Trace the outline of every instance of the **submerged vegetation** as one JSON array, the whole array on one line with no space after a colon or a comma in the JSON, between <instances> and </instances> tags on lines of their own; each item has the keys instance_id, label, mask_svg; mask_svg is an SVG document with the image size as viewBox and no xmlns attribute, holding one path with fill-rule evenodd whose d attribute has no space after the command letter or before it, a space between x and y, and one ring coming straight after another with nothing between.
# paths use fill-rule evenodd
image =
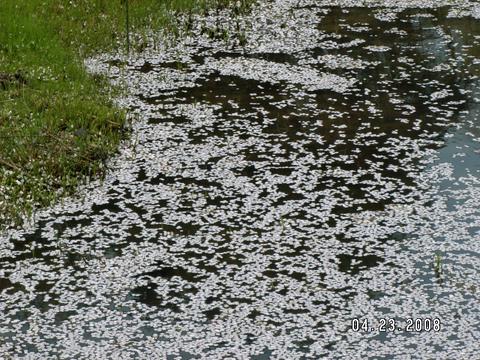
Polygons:
<instances>
[{"instance_id":1,"label":"submerged vegetation","mask_svg":"<svg viewBox=\"0 0 480 360\"><path fill-rule=\"evenodd\" d=\"M22 1L7 0L0 2L0 228L10 223L19 224L23 216L31 213L34 208L47 205L62 195L71 194L80 183L103 173L105 166L105 159L115 152L120 141L126 133L126 114L111 101L113 93L121 90L110 88L104 78L86 73L82 60L101 51L122 52L126 50L126 35L125 1L89 0L68 1L64 0L42 1L38 0ZM146 29L163 29L177 36L180 32L179 13L194 14L228 6L233 1L225 0L146 0L140 1L130 0L128 17L131 48L136 51L142 51L146 46ZM235 6L242 11L247 10L252 1L235 1Z\"/></svg>"}]
</instances>

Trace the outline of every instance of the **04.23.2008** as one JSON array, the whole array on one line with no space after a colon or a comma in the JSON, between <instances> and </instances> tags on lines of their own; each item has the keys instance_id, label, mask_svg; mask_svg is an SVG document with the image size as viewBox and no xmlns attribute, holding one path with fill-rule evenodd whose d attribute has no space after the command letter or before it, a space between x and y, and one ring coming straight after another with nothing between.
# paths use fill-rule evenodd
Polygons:
<instances>
[{"instance_id":1,"label":"04.23.2008","mask_svg":"<svg viewBox=\"0 0 480 360\"><path fill-rule=\"evenodd\" d=\"M351 330L355 332L402 332L400 331L409 332L431 332L429 331L437 332L441 331L441 320L438 318L408 318L401 322L393 318L382 318L375 321L370 321L366 318L354 318L351 323Z\"/></svg>"}]
</instances>

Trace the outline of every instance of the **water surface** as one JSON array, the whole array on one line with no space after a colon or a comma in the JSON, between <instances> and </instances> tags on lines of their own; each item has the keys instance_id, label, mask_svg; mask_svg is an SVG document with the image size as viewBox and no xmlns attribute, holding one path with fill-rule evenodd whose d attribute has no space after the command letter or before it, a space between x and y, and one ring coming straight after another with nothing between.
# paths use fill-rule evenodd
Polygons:
<instances>
[{"instance_id":1,"label":"water surface","mask_svg":"<svg viewBox=\"0 0 480 360\"><path fill-rule=\"evenodd\" d=\"M128 83L129 94L119 102L137 116L132 139L110 163L111 169L104 183L93 183L82 190L81 196L39 213L36 221L28 230L11 230L0 238L0 353L1 357L56 358L280 359L433 358L473 359L479 352L480 191L480 21L469 15L478 10L416 1L409 7L360 7L361 3L302 1L262 2L249 17L235 18L223 13L199 21L193 35L173 47L149 50L140 56L129 58L126 66L107 56L87 62L92 71L106 72L114 82ZM440 319L441 331L404 331L408 319ZM229 40L211 38L201 29L209 26L229 31ZM381 318L396 319L398 332L377 331ZM352 331L353 319L369 320L369 331Z\"/></svg>"}]
</instances>

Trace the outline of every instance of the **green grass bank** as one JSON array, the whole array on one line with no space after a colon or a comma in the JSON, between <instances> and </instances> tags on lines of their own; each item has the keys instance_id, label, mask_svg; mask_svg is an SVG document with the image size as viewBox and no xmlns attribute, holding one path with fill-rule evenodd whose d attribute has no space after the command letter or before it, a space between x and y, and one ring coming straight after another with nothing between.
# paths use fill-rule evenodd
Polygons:
<instances>
[{"instance_id":1,"label":"green grass bank","mask_svg":"<svg viewBox=\"0 0 480 360\"><path fill-rule=\"evenodd\" d=\"M1 0L0 5L0 229L10 225L17 225L36 208L45 206L66 195L72 194L80 183L102 175L105 160L115 152L121 140L129 135L125 125L126 111L115 107L111 100L120 89L111 88L105 79L86 73L83 63L83 58L105 51L126 51L126 15L125 0ZM131 38L131 51L142 51L146 44L141 32L150 29L164 29L177 35L180 27L176 16L179 12L200 13L216 8L228 6L233 2L242 11L248 11L251 0L234 1L228 0L129 0L128 7Z\"/></svg>"}]
</instances>

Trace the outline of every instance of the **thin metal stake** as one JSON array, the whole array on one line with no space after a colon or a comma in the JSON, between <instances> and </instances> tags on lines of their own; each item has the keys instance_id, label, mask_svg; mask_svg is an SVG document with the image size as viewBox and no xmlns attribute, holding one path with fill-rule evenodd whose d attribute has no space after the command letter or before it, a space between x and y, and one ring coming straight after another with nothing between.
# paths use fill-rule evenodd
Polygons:
<instances>
[{"instance_id":1,"label":"thin metal stake","mask_svg":"<svg viewBox=\"0 0 480 360\"><path fill-rule=\"evenodd\" d=\"M125 2L126 19L126 23L127 41L127 55L129 54L130 48L130 38L129 19L129 2L128 0L124 0Z\"/></svg>"}]
</instances>

